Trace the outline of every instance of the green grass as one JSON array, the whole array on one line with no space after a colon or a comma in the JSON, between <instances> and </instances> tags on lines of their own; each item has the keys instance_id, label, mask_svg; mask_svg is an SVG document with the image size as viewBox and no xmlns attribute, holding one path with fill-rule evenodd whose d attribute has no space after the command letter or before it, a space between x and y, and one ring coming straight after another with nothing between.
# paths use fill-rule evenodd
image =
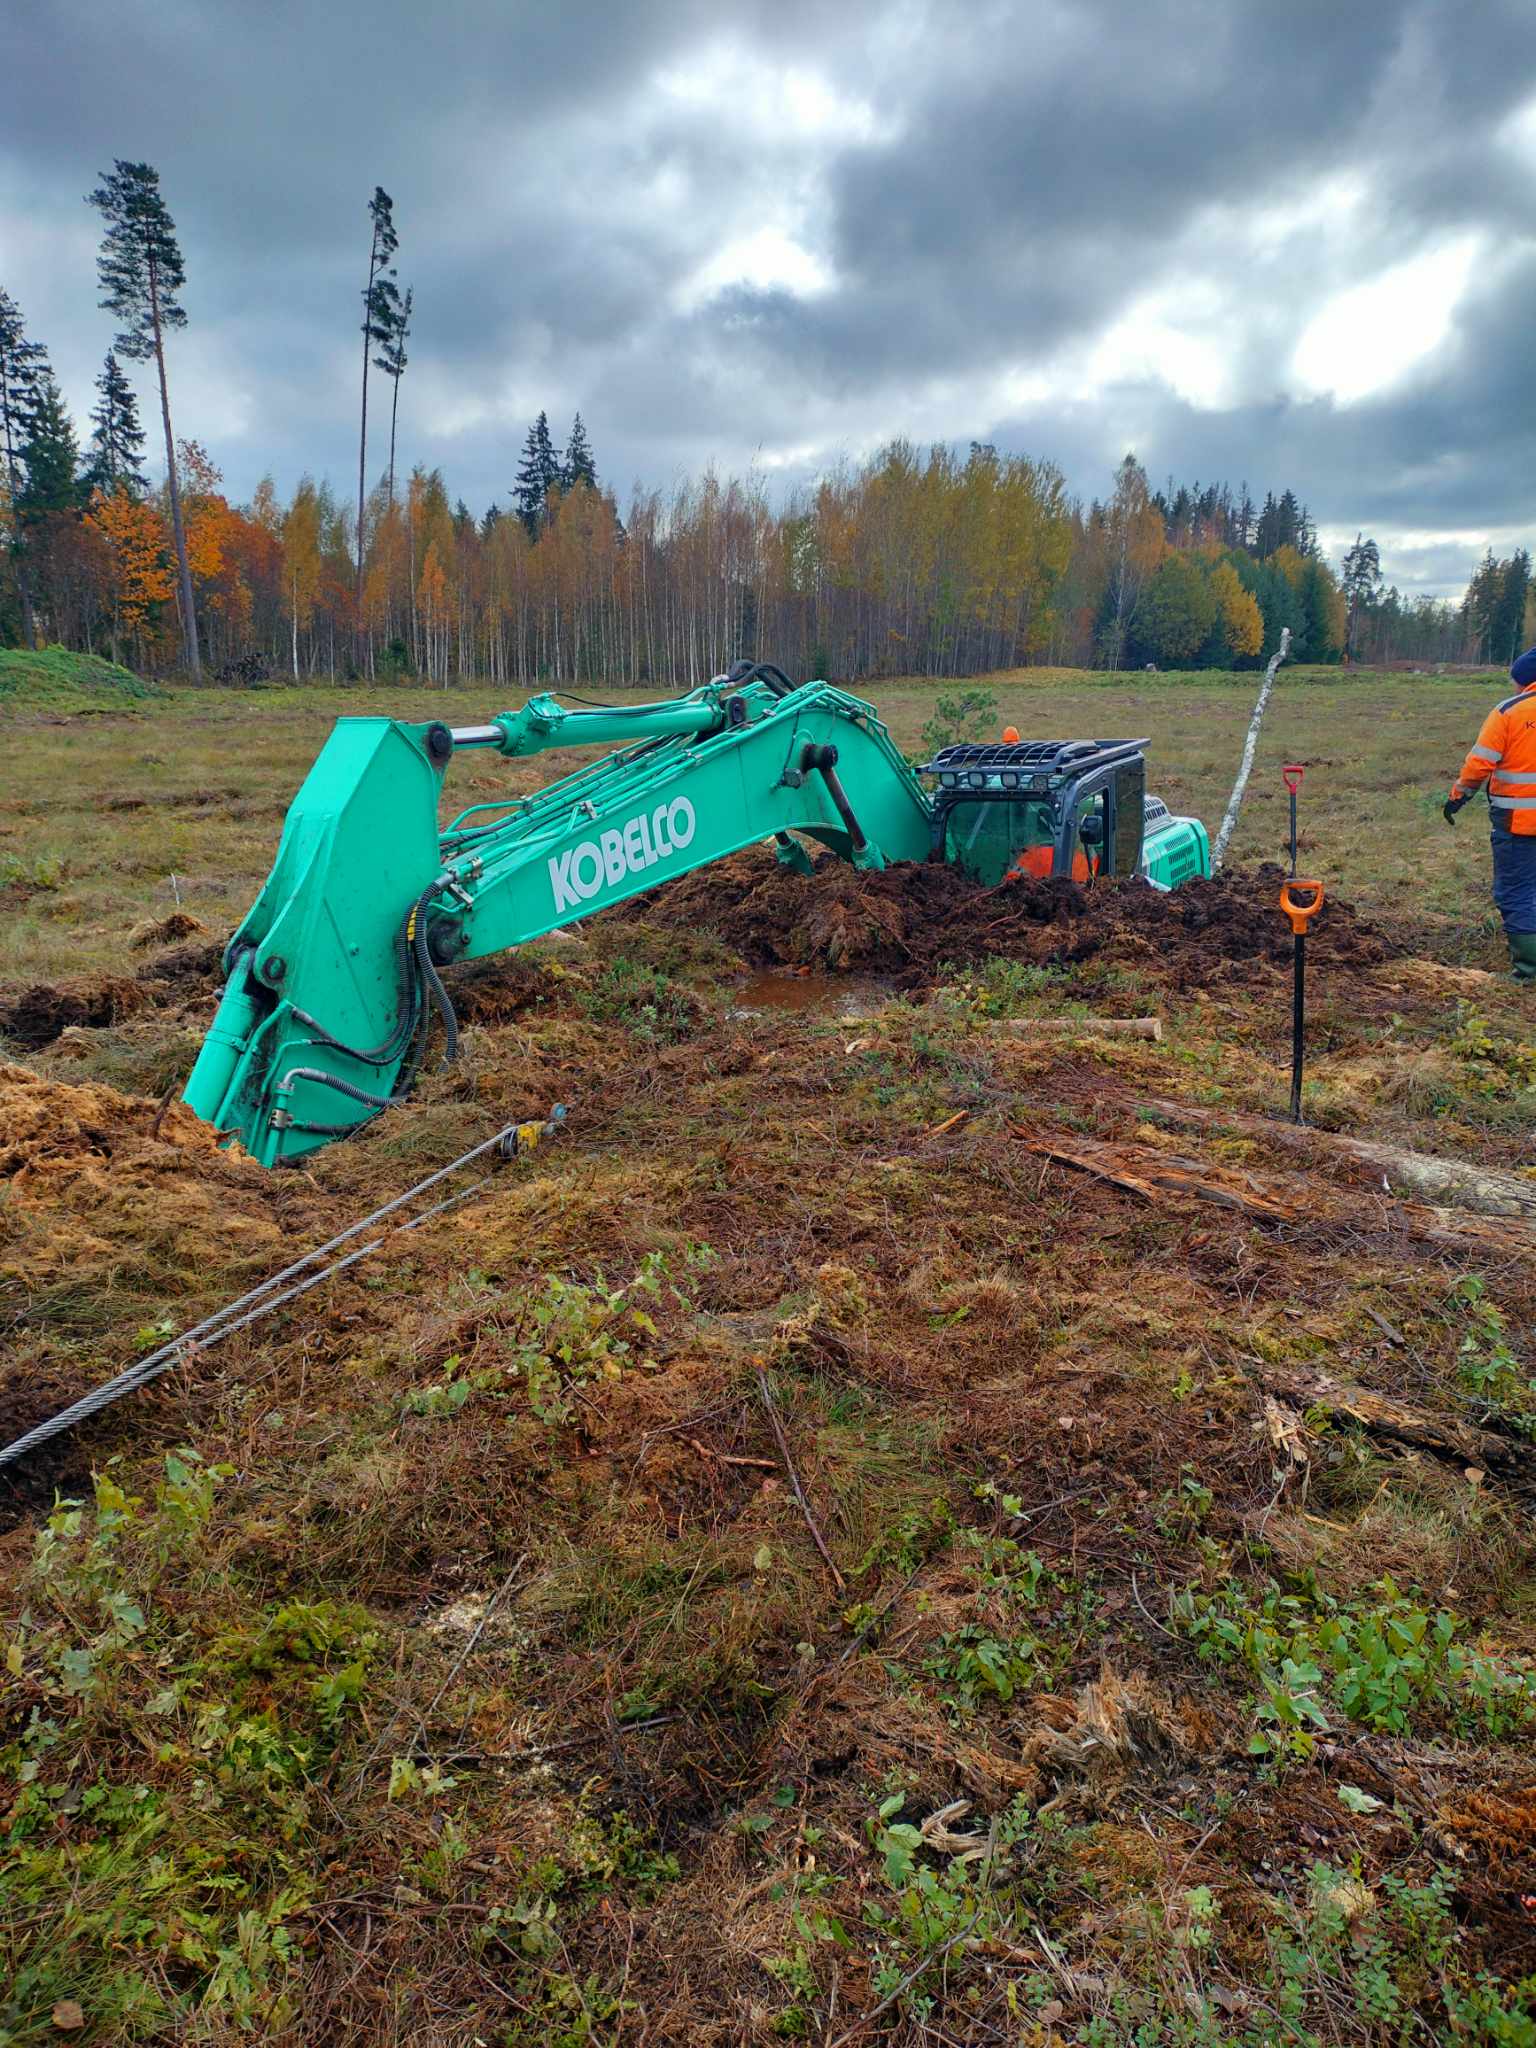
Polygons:
<instances>
[{"instance_id":1,"label":"green grass","mask_svg":"<svg viewBox=\"0 0 1536 2048\"><path fill-rule=\"evenodd\" d=\"M9 719L7 790L0 804L0 856L21 876L40 862L61 882L27 891L0 930L0 980L54 980L73 972L127 969L126 931L137 918L169 909L176 897L218 933L237 922L267 874L285 809L337 716L385 713L411 719L481 716L522 693L477 683L440 691L419 687L278 686L255 692L177 688L146 704L128 692L147 688L109 665L48 650L38 655L0 652L0 715ZM1269 710L1231 859L1241 863L1282 856L1289 817L1279 769L1289 759L1309 764L1301 802L1304 865L1362 908L1416 915L1441 928L1439 945L1482 965L1496 961L1485 836L1472 811L1452 831L1438 815L1444 793L1500 684L1498 675L1438 677L1327 669L1283 669ZM1035 668L983 679L997 699L997 718L1031 737L1148 735L1151 788L1217 827L1235 774L1259 678L1251 673L1129 675ZM520 764L479 755L454 763L448 808L541 784L580 758L569 751ZM902 747L915 755L938 698L954 683L898 680L866 687ZM614 692L620 702L660 692Z\"/></svg>"},{"instance_id":2,"label":"green grass","mask_svg":"<svg viewBox=\"0 0 1536 2048\"><path fill-rule=\"evenodd\" d=\"M36 650L0 649L0 718L48 712L54 716L117 711L161 695L159 687L99 656L76 653L56 645Z\"/></svg>"}]
</instances>

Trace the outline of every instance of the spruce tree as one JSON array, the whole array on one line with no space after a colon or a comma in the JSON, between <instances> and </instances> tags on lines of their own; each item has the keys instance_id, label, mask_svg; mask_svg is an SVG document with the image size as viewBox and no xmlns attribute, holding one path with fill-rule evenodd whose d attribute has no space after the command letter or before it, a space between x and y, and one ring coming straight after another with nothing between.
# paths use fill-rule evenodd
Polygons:
<instances>
[{"instance_id":1,"label":"spruce tree","mask_svg":"<svg viewBox=\"0 0 1536 2048\"><path fill-rule=\"evenodd\" d=\"M561 488L567 492L580 483L596 490L597 476L594 457L585 426L578 411L574 418L561 472Z\"/></svg>"},{"instance_id":2,"label":"spruce tree","mask_svg":"<svg viewBox=\"0 0 1536 2048\"><path fill-rule=\"evenodd\" d=\"M40 380L48 371L46 351L41 344L27 340L19 308L9 294L0 288L0 438L3 442L6 487L10 506L17 507L22 487L21 459L39 401ZM30 581L24 557L20 524L14 513L9 543L20 601L24 643L29 646L36 645Z\"/></svg>"},{"instance_id":3,"label":"spruce tree","mask_svg":"<svg viewBox=\"0 0 1536 2048\"><path fill-rule=\"evenodd\" d=\"M21 451L22 487L15 506L22 526L37 526L53 515L78 513L82 506L83 488L78 476L79 452L74 426L53 373L46 370L38 380L38 400L32 412L27 437Z\"/></svg>"},{"instance_id":4,"label":"spruce tree","mask_svg":"<svg viewBox=\"0 0 1536 2048\"><path fill-rule=\"evenodd\" d=\"M168 395L164 342L166 329L185 327L187 317L178 297L186 278L173 222L159 191L159 172L147 164L116 159L114 170L87 199L101 211L106 228L97 263L103 306L124 322L115 346L128 360L156 362L166 451L168 491L181 597L184 641L188 667L195 681L201 678L200 653Z\"/></svg>"},{"instance_id":5,"label":"spruce tree","mask_svg":"<svg viewBox=\"0 0 1536 2048\"><path fill-rule=\"evenodd\" d=\"M1491 607L1488 634L1488 654L1491 659L1501 665L1511 664L1522 648L1526 598L1531 585L1531 557L1525 550L1517 550L1507 562L1501 563L1496 597Z\"/></svg>"},{"instance_id":6,"label":"spruce tree","mask_svg":"<svg viewBox=\"0 0 1536 2048\"><path fill-rule=\"evenodd\" d=\"M148 486L141 462L145 435L139 420L136 398L113 352L108 351L95 384L99 400L92 414L91 454L83 477L88 489L100 489L105 496L120 490L135 498L143 498Z\"/></svg>"},{"instance_id":7,"label":"spruce tree","mask_svg":"<svg viewBox=\"0 0 1536 2048\"><path fill-rule=\"evenodd\" d=\"M550 490L560 487L563 472L561 463L551 441L546 412L542 410L529 429L513 492L517 512L531 538L535 539L546 517Z\"/></svg>"},{"instance_id":8,"label":"spruce tree","mask_svg":"<svg viewBox=\"0 0 1536 2048\"><path fill-rule=\"evenodd\" d=\"M371 224L367 283L364 291L363 350L354 604L354 635L356 652L361 653L365 543L365 510L368 374L372 348L388 343L401 308L391 262L399 244L393 221L392 199L382 186L377 186L367 209Z\"/></svg>"},{"instance_id":9,"label":"spruce tree","mask_svg":"<svg viewBox=\"0 0 1536 2048\"><path fill-rule=\"evenodd\" d=\"M374 366L392 379L392 398L387 498L389 506L393 507L394 493L399 383L408 362L406 343L410 333L413 305L413 288L409 288L393 302L387 334L383 337L380 354L373 358Z\"/></svg>"}]
</instances>

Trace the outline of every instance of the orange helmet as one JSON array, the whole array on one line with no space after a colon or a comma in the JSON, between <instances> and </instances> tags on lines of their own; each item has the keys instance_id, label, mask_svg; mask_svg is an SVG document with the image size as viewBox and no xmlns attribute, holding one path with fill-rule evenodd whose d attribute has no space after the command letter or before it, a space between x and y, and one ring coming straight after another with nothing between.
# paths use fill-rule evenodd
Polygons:
<instances>
[{"instance_id":1,"label":"orange helmet","mask_svg":"<svg viewBox=\"0 0 1536 2048\"><path fill-rule=\"evenodd\" d=\"M1002 739L1004 743L1015 744L1020 741L1020 734L1017 728L1011 725L1004 728Z\"/></svg>"}]
</instances>

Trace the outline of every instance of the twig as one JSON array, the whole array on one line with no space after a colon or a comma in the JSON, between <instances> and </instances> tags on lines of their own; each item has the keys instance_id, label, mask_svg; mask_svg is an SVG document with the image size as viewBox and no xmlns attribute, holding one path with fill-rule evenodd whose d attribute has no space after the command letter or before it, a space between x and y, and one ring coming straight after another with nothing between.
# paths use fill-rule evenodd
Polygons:
<instances>
[{"instance_id":1,"label":"twig","mask_svg":"<svg viewBox=\"0 0 1536 2048\"><path fill-rule=\"evenodd\" d=\"M817 1549L828 1569L840 1594L846 1591L846 1584L828 1549L827 1545L813 1516L791 1455L782 1422L764 1369L758 1365L756 1372L759 1391L780 1451L784 1467L803 1517Z\"/></svg>"},{"instance_id":2,"label":"twig","mask_svg":"<svg viewBox=\"0 0 1536 2048\"><path fill-rule=\"evenodd\" d=\"M1130 1585L1136 1604L1148 1622L1164 1636L1170 1640L1177 1640L1173 1633L1156 1620L1143 1602L1137 1583L1136 1574L1133 1569L1130 1574Z\"/></svg>"},{"instance_id":3,"label":"twig","mask_svg":"<svg viewBox=\"0 0 1536 2048\"><path fill-rule=\"evenodd\" d=\"M1383 1316L1367 1303L1364 1308L1366 1314L1388 1339L1393 1344L1399 1347L1406 1347L1406 1341L1400 1332Z\"/></svg>"},{"instance_id":4,"label":"twig","mask_svg":"<svg viewBox=\"0 0 1536 2048\"><path fill-rule=\"evenodd\" d=\"M729 1454L712 1450L696 1438L686 1436L684 1440L702 1460L712 1460L727 1465L752 1468L774 1473L780 1469L774 1461L749 1456Z\"/></svg>"}]
</instances>

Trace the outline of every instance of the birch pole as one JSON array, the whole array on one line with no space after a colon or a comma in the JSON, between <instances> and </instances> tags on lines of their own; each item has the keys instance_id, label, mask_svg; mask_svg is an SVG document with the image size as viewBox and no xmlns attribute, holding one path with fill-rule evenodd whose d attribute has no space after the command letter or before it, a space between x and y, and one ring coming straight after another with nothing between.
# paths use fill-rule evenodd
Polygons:
<instances>
[{"instance_id":1,"label":"birch pole","mask_svg":"<svg viewBox=\"0 0 1536 2048\"><path fill-rule=\"evenodd\" d=\"M1253 764L1261 725L1280 665L1287 658L1291 636L1289 626L1282 628L1279 646L1268 664L1263 685L1256 701L1246 738L1241 762L1224 817L1212 851L1212 873L1221 868L1229 841L1234 830Z\"/></svg>"}]
</instances>

